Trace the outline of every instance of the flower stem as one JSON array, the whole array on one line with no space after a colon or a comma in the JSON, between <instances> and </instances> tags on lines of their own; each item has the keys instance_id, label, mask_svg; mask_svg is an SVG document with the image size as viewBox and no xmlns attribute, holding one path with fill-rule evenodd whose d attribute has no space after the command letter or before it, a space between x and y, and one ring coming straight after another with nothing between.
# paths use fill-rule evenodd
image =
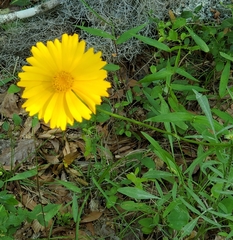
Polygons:
<instances>
[{"instance_id":1,"label":"flower stem","mask_svg":"<svg viewBox=\"0 0 233 240\"><path fill-rule=\"evenodd\" d=\"M228 147L232 144L228 143L209 143L202 141L197 141L185 138L173 133L157 128L143 122L138 121L133 119L122 116L118 114L113 113L99 108L98 111L99 111L110 116L114 117L114 118L129 122L155 131L160 133L173 136L175 138L180 141L184 141L190 143L200 145L211 146Z\"/></svg>"}]
</instances>

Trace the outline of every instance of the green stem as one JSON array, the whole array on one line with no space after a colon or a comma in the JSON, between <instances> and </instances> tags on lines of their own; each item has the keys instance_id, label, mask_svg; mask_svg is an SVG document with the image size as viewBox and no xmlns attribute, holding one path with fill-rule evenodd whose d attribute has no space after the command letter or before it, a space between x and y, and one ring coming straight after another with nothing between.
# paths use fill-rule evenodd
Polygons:
<instances>
[{"instance_id":1,"label":"green stem","mask_svg":"<svg viewBox=\"0 0 233 240\"><path fill-rule=\"evenodd\" d=\"M84 206L85 206L88 199L90 195L90 193L88 193L85 197L80 208L78 212L77 222L76 223L75 236L75 240L79 240L80 238L79 233L79 231L80 227L79 229L81 219L81 215L83 212Z\"/></svg>"},{"instance_id":2,"label":"green stem","mask_svg":"<svg viewBox=\"0 0 233 240\"><path fill-rule=\"evenodd\" d=\"M126 117L110 112L104 110L99 108L98 111L113 117L117 119L123 120L129 122L155 131L160 133L173 136L175 138L180 141L183 141L194 144L208 146L229 147L230 145L231 147L231 143L209 143L201 141L197 141L185 138L173 133L157 128L145 123L132 119Z\"/></svg>"},{"instance_id":3,"label":"green stem","mask_svg":"<svg viewBox=\"0 0 233 240\"><path fill-rule=\"evenodd\" d=\"M233 140L230 141L231 146L230 149L230 153L228 161L224 172L224 179L227 180L225 183L224 181L223 191L224 191L228 190L226 188L227 186L225 185L227 185L230 172L233 160Z\"/></svg>"}]
</instances>

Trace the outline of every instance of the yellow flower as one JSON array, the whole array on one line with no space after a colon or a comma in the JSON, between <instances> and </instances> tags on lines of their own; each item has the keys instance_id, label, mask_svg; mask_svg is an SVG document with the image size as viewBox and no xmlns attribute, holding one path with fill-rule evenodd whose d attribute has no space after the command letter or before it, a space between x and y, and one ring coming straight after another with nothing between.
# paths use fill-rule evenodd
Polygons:
<instances>
[{"instance_id":1,"label":"yellow flower","mask_svg":"<svg viewBox=\"0 0 233 240\"><path fill-rule=\"evenodd\" d=\"M71 36L63 33L61 42L57 39L53 42L49 40L45 46L41 41L31 48L32 56L26 59L30 65L22 68L23 72L19 73L20 80L17 85L21 87L25 88L21 98L27 99L22 107L28 111L30 116L37 114L39 119L44 119L45 123L50 122L50 127L54 128L58 127L65 131L68 122L72 126L75 120L79 122L83 119L90 119L92 113L96 114L96 106L102 102L101 96L109 97L107 90L112 85L104 79L108 76L106 70L102 69L107 63L101 59L101 52L94 53L93 47L85 52L85 41L79 41L77 33Z\"/></svg>"}]
</instances>

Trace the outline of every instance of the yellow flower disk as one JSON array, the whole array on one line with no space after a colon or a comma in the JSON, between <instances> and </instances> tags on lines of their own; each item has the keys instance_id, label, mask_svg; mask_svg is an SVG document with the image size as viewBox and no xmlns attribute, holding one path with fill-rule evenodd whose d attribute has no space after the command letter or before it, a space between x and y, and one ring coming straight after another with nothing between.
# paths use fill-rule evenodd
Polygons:
<instances>
[{"instance_id":1,"label":"yellow flower disk","mask_svg":"<svg viewBox=\"0 0 233 240\"><path fill-rule=\"evenodd\" d=\"M101 97L109 97L107 90L112 85L105 80L107 76L107 71L102 68L107 64L101 57L101 52L94 53L94 49L90 48L85 53L85 41L80 41L77 34L71 35L63 34L61 41L55 38L54 42L48 41L46 45L39 41L31 50L32 54L26 61L31 65L22 67L23 71L19 73L20 80L17 85L25 89L21 97L27 99L22 107L28 111L30 116L38 114L39 119L43 119L46 123L50 122L50 127L65 130L68 122L72 126L75 120L80 122L84 119L90 119L92 113L96 114L96 105L100 105L102 101Z\"/></svg>"}]
</instances>

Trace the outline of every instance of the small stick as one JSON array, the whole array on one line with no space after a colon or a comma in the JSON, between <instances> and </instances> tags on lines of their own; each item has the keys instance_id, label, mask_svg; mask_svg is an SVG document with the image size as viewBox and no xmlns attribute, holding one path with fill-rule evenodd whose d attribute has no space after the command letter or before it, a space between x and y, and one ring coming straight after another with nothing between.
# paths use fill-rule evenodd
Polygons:
<instances>
[{"instance_id":1,"label":"small stick","mask_svg":"<svg viewBox=\"0 0 233 240\"><path fill-rule=\"evenodd\" d=\"M17 19L22 19L31 17L38 14L49 10L54 8L63 2L60 0L50 0L46 2L36 6L28 9L15 12L2 15L0 15L0 24L3 23L10 22L8 21L13 21Z\"/></svg>"}]
</instances>

